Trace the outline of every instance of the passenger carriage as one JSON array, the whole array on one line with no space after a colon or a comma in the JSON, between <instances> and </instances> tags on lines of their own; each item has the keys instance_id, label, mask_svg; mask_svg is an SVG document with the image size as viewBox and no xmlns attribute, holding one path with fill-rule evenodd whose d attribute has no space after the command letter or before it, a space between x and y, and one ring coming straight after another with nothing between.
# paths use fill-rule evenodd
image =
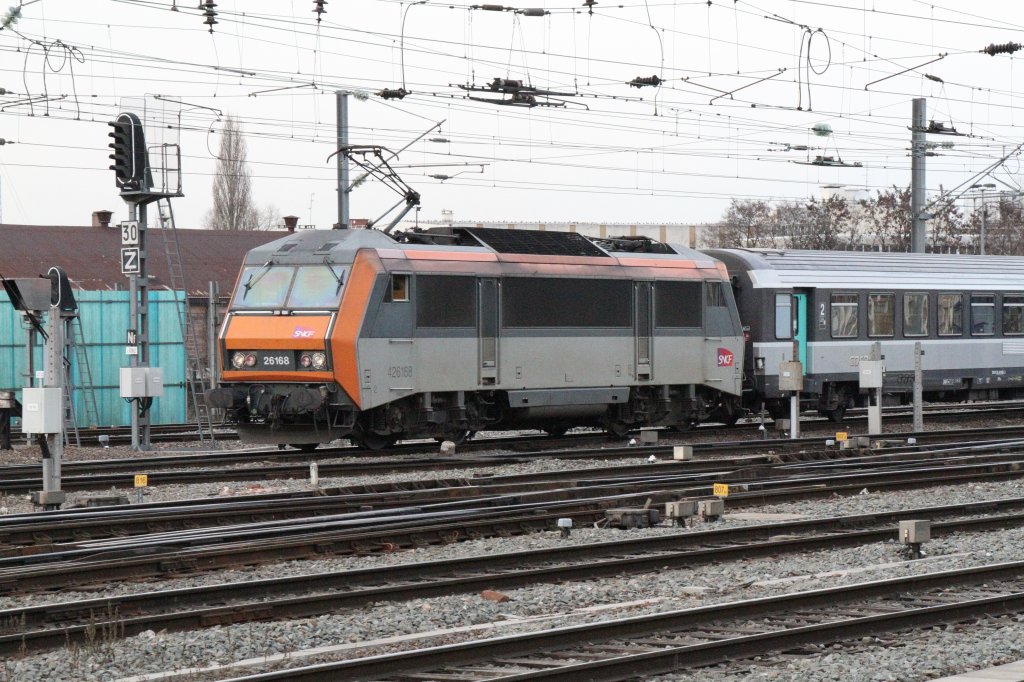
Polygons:
<instances>
[{"instance_id":1,"label":"passenger carriage","mask_svg":"<svg viewBox=\"0 0 1024 682\"><path fill-rule=\"evenodd\" d=\"M730 273L740 314L748 328L749 343L744 368L746 378L744 403L752 409L766 408L774 417L786 415L789 395L779 391L779 363L794 359L794 347L804 369L804 404L839 422L848 407L866 404L867 394L858 389L858 362L869 357L874 342L880 343L885 368L884 395L887 403L909 403L912 399L915 343L921 343L924 398L931 401L999 400L1024 396L1024 258L995 256L771 250L711 249L706 252L725 263Z\"/></svg>"}]
</instances>

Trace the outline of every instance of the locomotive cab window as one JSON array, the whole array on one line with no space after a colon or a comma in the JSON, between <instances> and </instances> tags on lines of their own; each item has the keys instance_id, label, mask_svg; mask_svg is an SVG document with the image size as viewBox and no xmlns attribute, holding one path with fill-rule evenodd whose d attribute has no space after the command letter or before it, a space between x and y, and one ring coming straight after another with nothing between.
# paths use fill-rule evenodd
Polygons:
<instances>
[{"instance_id":1,"label":"locomotive cab window","mask_svg":"<svg viewBox=\"0 0 1024 682\"><path fill-rule=\"evenodd\" d=\"M831 313L831 334L833 338L856 338L858 334L858 294L832 294L830 303Z\"/></svg>"},{"instance_id":2,"label":"locomotive cab window","mask_svg":"<svg viewBox=\"0 0 1024 682\"><path fill-rule=\"evenodd\" d=\"M700 281L672 281L662 280L656 282L654 291L655 297L655 319L657 327L668 328L699 328L702 324L702 314L700 301L701 285Z\"/></svg>"},{"instance_id":3,"label":"locomotive cab window","mask_svg":"<svg viewBox=\"0 0 1024 682\"><path fill-rule=\"evenodd\" d=\"M995 298L994 294L975 294L971 296L971 331L972 335L990 335L994 333Z\"/></svg>"},{"instance_id":4,"label":"locomotive cab window","mask_svg":"<svg viewBox=\"0 0 1024 682\"><path fill-rule=\"evenodd\" d=\"M345 272L343 268L327 264L303 266L297 269L291 291L288 297L287 307L294 308L334 308L339 305L344 282Z\"/></svg>"},{"instance_id":5,"label":"locomotive cab window","mask_svg":"<svg viewBox=\"0 0 1024 682\"><path fill-rule=\"evenodd\" d=\"M938 318L937 331L940 336L961 336L963 331L962 294L939 294L937 308Z\"/></svg>"},{"instance_id":6,"label":"locomotive cab window","mask_svg":"<svg viewBox=\"0 0 1024 682\"><path fill-rule=\"evenodd\" d=\"M889 293L885 294L868 294L868 336L873 337L890 337L894 336L895 320L895 294Z\"/></svg>"},{"instance_id":7,"label":"locomotive cab window","mask_svg":"<svg viewBox=\"0 0 1024 682\"><path fill-rule=\"evenodd\" d=\"M791 339L794 328L792 297L789 293L775 295L775 334L777 339Z\"/></svg>"},{"instance_id":8,"label":"locomotive cab window","mask_svg":"<svg viewBox=\"0 0 1024 682\"><path fill-rule=\"evenodd\" d=\"M1024 334L1024 295L1018 295L1004 294L1003 299L1003 310L1002 315L1003 335L1013 335Z\"/></svg>"},{"instance_id":9,"label":"locomotive cab window","mask_svg":"<svg viewBox=\"0 0 1024 682\"><path fill-rule=\"evenodd\" d=\"M905 293L903 300L903 314L904 336L910 337L915 336L928 336L928 294L922 293Z\"/></svg>"},{"instance_id":10,"label":"locomotive cab window","mask_svg":"<svg viewBox=\"0 0 1024 682\"><path fill-rule=\"evenodd\" d=\"M296 268L275 266L268 263L262 266L249 266L244 269L231 306L238 308L270 308L279 307L284 303Z\"/></svg>"},{"instance_id":11,"label":"locomotive cab window","mask_svg":"<svg viewBox=\"0 0 1024 682\"><path fill-rule=\"evenodd\" d=\"M400 302L409 301L409 284L410 276L407 274L392 274L388 291L385 300L388 302Z\"/></svg>"}]
</instances>

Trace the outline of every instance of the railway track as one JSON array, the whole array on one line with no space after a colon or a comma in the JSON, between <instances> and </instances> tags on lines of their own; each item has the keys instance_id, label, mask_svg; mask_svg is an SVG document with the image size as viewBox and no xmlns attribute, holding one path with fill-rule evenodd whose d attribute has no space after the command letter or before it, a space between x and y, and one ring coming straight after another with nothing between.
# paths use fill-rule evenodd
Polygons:
<instances>
[{"instance_id":1,"label":"railway track","mask_svg":"<svg viewBox=\"0 0 1024 682\"><path fill-rule=\"evenodd\" d=\"M0 593L52 589L130 579L146 578L334 554L360 554L428 544L449 543L468 538L525 533L554 528L558 518L571 517L581 524L601 520L607 508L661 503L677 499L707 496L717 476L689 477L650 476L637 479L593 481L516 495L496 495L424 505L230 526L222 528L202 528L60 544L39 543L26 547L5 550L0 560ZM997 454L988 459L959 457L945 461L866 463L867 471L836 474L824 470L811 477L799 469L790 476L763 477L741 484L729 497L730 508L775 501L854 494L864 489L887 490L943 485L965 481L1014 479L1024 475L1024 459L1018 456Z\"/></svg>"},{"instance_id":2,"label":"railway track","mask_svg":"<svg viewBox=\"0 0 1024 682\"><path fill-rule=\"evenodd\" d=\"M166 455L155 457L67 462L62 465L62 487L66 490L97 490L133 487L135 474L147 473L150 485L250 480L303 479L309 476L309 461L317 461L320 477L407 473L474 467L484 468L501 464L519 463L533 459L609 459L651 456L670 458L675 444L638 447L608 446L602 436L603 445L598 447L563 449L559 448L493 453L494 443L488 443L487 453L465 454L449 457L437 456L389 458L385 452L375 453L374 460L348 459L354 448L321 448L313 453L271 450ZM695 454L722 456L744 451L771 451L776 459L803 455L811 448L816 454L822 447L822 436L798 439L751 440L692 444ZM883 442L891 444L914 437L917 447L962 442L971 438L983 438L1012 448L1016 440L1024 444L1024 426L915 433L887 433ZM38 490L42 484L38 465L0 466L0 492L12 494ZM301 463L251 465L266 459L300 459ZM500 439L504 442L523 445L522 439ZM227 466L206 469L211 462ZM757 464L756 456L749 464ZM427 446L418 445L421 451Z\"/></svg>"},{"instance_id":3,"label":"railway track","mask_svg":"<svg viewBox=\"0 0 1024 682\"><path fill-rule=\"evenodd\" d=\"M591 579L676 566L694 567L716 562L859 545L893 538L899 520L931 518L933 536L1024 526L1024 497L985 502L897 511L884 514L859 515L701 531L424 563L402 564L382 569L350 570L93 599L0 611L0 654L57 647L86 640L96 629L129 637L146 630L186 630L247 621L313 616L380 602L463 593L489 589L505 589L538 583Z\"/></svg>"},{"instance_id":4,"label":"railway track","mask_svg":"<svg viewBox=\"0 0 1024 682\"><path fill-rule=\"evenodd\" d=\"M1005 401L994 403L940 403L928 404L923 407L923 414L937 417L946 415L981 414L992 416L1019 414L1024 407L1024 401ZM193 423L151 425L151 441L155 443L184 442L199 440L199 434ZM106 436L110 445L131 443L131 428L123 426L80 428L79 433L83 445L99 445L101 436ZM701 425L697 432L746 431L757 431L760 425L755 414L745 421L729 427L713 423ZM912 420L909 406L890 406L883 409L886 421L907 422ZM217 440L232 441L237 439L237 433L231 424L217 424L213 435ZM852 408L840 424L862 423L866 421L866 408ZM802 422L809 424L830 424L828 420L811 411L802 413ZM12 434L12 440L24 442L25 436L17 427ZM593 434L573 434L582 437L607 437L601 431ZM528 435L527 439L540 440L551 439L545 435ZM514 438L494 438L494 440L523 440L521 436ZM465 446L474 447L477 441L468 441ZM770 424L774 421L766 417L764 422ZM493 438L484 437L479 440L487 441Z\"/></svg>"},{"instance_id":5,"label":"railway track","mask_svg":"<svg viewBox=\"0 0 1024 682\"><path fill-rule=\"evenodd\" d=\"M1019 455L1003 452L1004 442L984 445L927 451L920 448L891 448L880 454L857 456L834 450L726 458L704 461L696 460L499 476L483 475L472 478L438 479L320 489L315 491L244 496L225 500L206 499L92 509L81 508L4 517L0 529L0 557L21 554L19 547L80 543L112 537L124 538L138 535L248 523L266 523L299 518L310 519L375 510L394 513L428 505L453 504L458 500L471 505L501 504L506 500L562 501L586 494L586 486L614 494L624 491L634 493L652 488L677 490L676 495L707 495L715 482L735 482L731 507L787 494L774 486L792 487L792 476L803 477L802 496L839 492L848 469L871 467L884 471L881 478L861 472L842 491L858 485L907 485L907 478L893 478L886 472L893 467L923 466L930 461L931 469L956 464L960 469L943 469L946 476L973 475L961 467L972 463L1012 472ZM822 476L830 478L827 488L815 488ZM924 482L934 482L930 473Z\"/></svg>"},{"instance_id":6,"label":"railway track","mask_svg":"<svg viewBox=\"0 0 1024 682\"><path fill-rule=\"evenodd\" d=\"M1024 561L956 571L946 571L751 600L630 617L349 660L323 663L231 678L226 682L265 682L271 680L314 682L344 679L402 680L415 679L499 680L620 680L698 668L758 655L885 632L923 628L988 616L1024 611Z\"/></svg>"}]
</instances>

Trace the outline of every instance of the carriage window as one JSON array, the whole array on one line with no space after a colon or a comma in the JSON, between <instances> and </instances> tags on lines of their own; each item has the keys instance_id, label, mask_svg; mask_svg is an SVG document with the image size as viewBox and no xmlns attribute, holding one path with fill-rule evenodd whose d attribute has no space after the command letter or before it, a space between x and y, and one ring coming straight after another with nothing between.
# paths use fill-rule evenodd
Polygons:
<instances>
[{"instance_id":1,"label":"carriage window","mask_svg":"<svg viewBox=\"0 0 1024 682\"><path fill-rule=\"evenodd\" d=\"M874 337L890 337L894 335L895 301L894 294L868 294L868 335Z\"/></svg>"},{"instance_id":2,"label":"carriage window","mask_svg":"<svg viewBox=\"0 0 1024 682\"><path fill-rule=\"evenodd\" d=\"M928 336L928 295L923 293L906 293L904 297L904 309L903 313L904 327L904 336Z\"/></svg>"},{"instance_id":3,"label":"carriage window","mask_svg":"<svg viewBox=\"0 0 1024 682\"><path fill-rule=\"evenodd\" d=\"M1003 311L1002 316L1003 332L1005 335L1016 334L1024 334L1024 296L1007 294L1003 296Z\"/></svg>"},{"instance_id":4,"label":"carriage window","mask_svg":"<svg viewBox=\"0 0 1024 682\"><path fill-rule=\"evenodd\" d=\"M831 294L831 335L835 338L854 338L858 336L858 294Z\"/></svg>"},{"instance_id":5,"label":"carriage window","mask_svg":"<svg viewBox=\"0 0 1024 682\"><path fill-rule=\"evenodd\" d=\"M938 315L937 331L940 336L958 336L962 334L962 294L939 294L937 311Z\"/></svg>"},{"instance_id":6,"label":"carriage window","mask_svg":"<svg viewBox=\"0 0 1024 682\"><path fill-rule=\"evenodd\" d=\"M390 286L385 299L388 302L409 301L409 274L392 274L391 279Z\"/></svg>"},{"instance_id":7,"label":"carriage window","mask_svg":"<svg viewBox=\"0 0 1024 682\"><path fill-rule=\"evenodd\" d=\"M776 294L775 299L775 334L777 339L788 339L792 338L793 327L792 306L792 295L788 294Z\"/></svg>"},{"instance_id":8,"label":"carriage window","mask_svg":"<svg viewBox=\"0 0 1024 682\"><path fill-rule=\"evenodd\" d=\"M995 296L992 294L977 294L971 296L971 333L974 335L991 335L994 331L994 302Z\"/></svg>"}]
</instances>

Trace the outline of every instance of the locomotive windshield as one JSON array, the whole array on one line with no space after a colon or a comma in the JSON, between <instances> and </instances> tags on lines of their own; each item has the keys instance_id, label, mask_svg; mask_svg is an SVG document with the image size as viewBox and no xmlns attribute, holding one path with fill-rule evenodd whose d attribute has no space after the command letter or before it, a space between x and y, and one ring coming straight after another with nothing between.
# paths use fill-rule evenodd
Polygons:
<instances>
[{"instance_id":1,"label":"locomotive windshield","mask_svg":"<svg viewBox=\"0 0 1024 682\"><path fill-rule=\"evenodd\" d=\"M296 267L267 265L245 267L233 300L233 308L333 308L339 304L342 290L344 270L327 264Z\"/></svg>"}]
</instances>

